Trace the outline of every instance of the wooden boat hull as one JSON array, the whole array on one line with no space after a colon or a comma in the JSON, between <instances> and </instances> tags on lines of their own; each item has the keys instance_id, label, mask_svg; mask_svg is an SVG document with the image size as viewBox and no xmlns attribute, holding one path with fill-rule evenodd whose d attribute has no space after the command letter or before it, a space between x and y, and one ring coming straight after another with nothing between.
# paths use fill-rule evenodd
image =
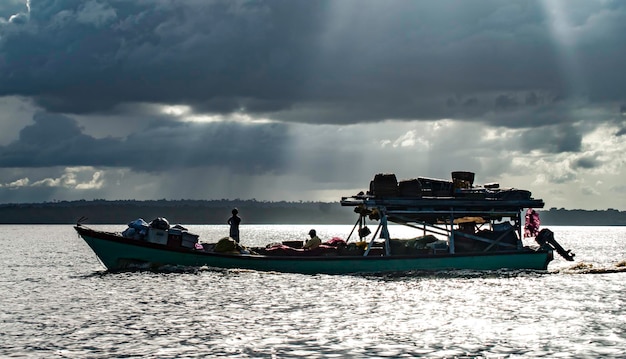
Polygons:
<instances>
[{"instance_id":1,"label":"wooden boat hull","mask_svg":"<svg viewBox=\"0 0 626 359\"><path fill-rule=\"evenodd\" d=\"M552 250L547 249L474 253L409 256L321 256L310 257L298 256L284 257L278 256L226 254L182 248L175 248L164 245L124 238L116 234L94 230L79 225L74 228L95 253L106 268L111 271L116 271L144 266L157 267L165 265L188 266L196 267L204 266L227 269L242 269L309 274L391 273L395 272L428 271L458 269L479 270L519 269L546 270L548 264L553 258Z\"/></svg>"}]
</instances>

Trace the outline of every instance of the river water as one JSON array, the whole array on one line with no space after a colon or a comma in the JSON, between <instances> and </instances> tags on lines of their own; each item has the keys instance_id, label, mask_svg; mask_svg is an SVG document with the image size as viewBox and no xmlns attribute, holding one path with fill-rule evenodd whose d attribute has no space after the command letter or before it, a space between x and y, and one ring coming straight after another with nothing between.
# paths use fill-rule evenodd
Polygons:
<instances>
[{"instance_id":1,"label":"river water","mask_svg":"<svg viewBox=\"0 0 626 359\"><path fill-rule=\"evenodd\" d=\"M508 271L486 272L465 271L363 276L302 275L233 270L179 269L117 273L106 272L90 249L75 233L71 226L32 226L4 225L0 228L0 358L196 358L217 357L240 358L399 358L403 357L450 358L625 358L626 343L626 227L551 227L558 241L576 254L576 262L568 262L557 256L546 271ZM242 245L254 246L274 241L304 238L311 227L315 227L323 239L338 236L345 238L351 228L342 226L241 226ZM225 226L187 226L203 238L219 238L227 235L229 229ZM92 227L121 232L126 225Z\"/></svg>"}]
</instances>

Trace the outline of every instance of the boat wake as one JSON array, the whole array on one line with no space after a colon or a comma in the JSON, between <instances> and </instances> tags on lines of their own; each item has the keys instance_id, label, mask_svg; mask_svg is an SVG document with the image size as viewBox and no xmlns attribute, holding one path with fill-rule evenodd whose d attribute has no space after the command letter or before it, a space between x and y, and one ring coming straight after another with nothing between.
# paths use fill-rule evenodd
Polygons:
<instances>
[{"instance_id":1,"label":"boat wake","mask_svg":"<svg viewBox=\"0 0 626 359\"><path fill-rule=\"evenodd\" d=\"M586 263L582 262L575 265L571 267L558 270L557 273L574 274L598 274L617 273L626 272L626 260L614 264L614 266L609 266L597 267L590 263Z\"/></svg>"}]
</instances>

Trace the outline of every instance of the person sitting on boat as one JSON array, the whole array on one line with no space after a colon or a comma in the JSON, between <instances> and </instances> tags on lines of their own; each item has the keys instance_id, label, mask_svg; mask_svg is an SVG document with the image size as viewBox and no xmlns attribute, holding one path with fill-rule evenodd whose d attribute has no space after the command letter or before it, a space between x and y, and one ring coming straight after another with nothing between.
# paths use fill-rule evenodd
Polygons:
<instances>
[{"instance_id":1,"label":"person sitting on boat","mask_svg":"<svg viewBox=\"0 0 626 359\"><path fill-rule=\"evenodd\" d=\"M235 208L232 211L232 217L229 218L227 222L230 226L230 229L229 236L234 239L236 243L240 243L239 234L239 225L241 221L241 219L238 215L238 210L239 209Z\"/></svg>"},{"instance_id":2,"label":"person sitting on boat","mask_svg":"<svg viewBox=\"0 0 626 359\"><path fill-rule=\"evenodd\" d=\"M317 236L316 231L315 229L310 229L309 234L311 238L307 240L303 247L306 250L312 250L317 248L322 244L321 239Z\"/></svg>"}]
</instances>

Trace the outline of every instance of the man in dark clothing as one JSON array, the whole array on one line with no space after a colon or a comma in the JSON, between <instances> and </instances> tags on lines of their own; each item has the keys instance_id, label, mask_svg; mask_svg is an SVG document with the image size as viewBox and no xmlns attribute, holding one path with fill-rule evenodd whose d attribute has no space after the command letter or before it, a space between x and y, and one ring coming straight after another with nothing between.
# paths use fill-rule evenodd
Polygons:
<instances>
[{"instance_id":1,"label":"man in dark clothing","mask_svg":"<svg viewBox=\"0 0 626 359\"><path fill-rule=\"evenodd\" d=\"M235 242L239 243L240 242L239 235L239 225L241 221L241 219L238 215L238 210L239 209L235 208L232 211L232 217L229 218L227 222L230 226L230 232L229 236L235 240Z\"/></svg>"}]
</instances>

